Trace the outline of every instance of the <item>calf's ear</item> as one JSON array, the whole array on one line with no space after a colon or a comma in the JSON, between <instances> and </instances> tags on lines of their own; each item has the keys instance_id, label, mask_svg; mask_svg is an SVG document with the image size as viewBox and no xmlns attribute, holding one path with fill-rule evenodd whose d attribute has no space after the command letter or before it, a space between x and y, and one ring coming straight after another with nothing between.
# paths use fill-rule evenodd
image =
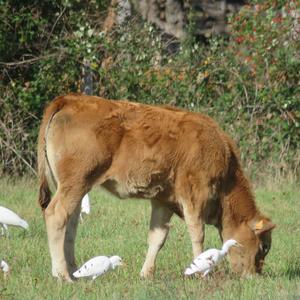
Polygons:
<instances>
[{"instance_id":1,"label":"calf's ear","mask_svg":"<svg viewBox=\"0 0 300 300\"><path fill-rule=\"evenodd\" d=\"M259 235L263 233L271 230L275 228L276 226L275 224L271 222L271 220L264 218L256 219L250 220L248 224L253 231L254 231L256 235Z\"/></svg>"}]
</instances>

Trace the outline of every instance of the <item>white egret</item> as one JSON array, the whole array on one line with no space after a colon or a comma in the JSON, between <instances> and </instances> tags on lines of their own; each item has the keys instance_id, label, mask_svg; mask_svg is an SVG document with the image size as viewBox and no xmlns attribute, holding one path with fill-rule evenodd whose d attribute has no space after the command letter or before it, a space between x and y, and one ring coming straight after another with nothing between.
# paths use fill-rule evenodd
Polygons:
<instances>
[{"instance_id":1,"label":"white egret","mask_svg":"<svg viewBox=\"0 0 300 300\"><path fill-rule=\"evenodd\" d=\"M114 269L118 266L122 265L122 259L118 256L106 257L108 256L98 256L91 259L84 264L80 269L73 273L73 276L76 278L87 277L91 277L93 280L107 272Z\"/></svg>"},{"instance_id":2,"label":"white egret","mask_svg":"<svg viewBox=\"0 0 300 300\"><path fill-rule=\"evenodd\" d=\"M81 209L80 216L81 221L83 220L82 215L83 213L88 214L90 214L90 201L89 196L87 193L82 199L81 205Z\"/></svg>"},{"instance_id":3,"label":"white egret","mask_svg":"<svg viewBox=\"0 0 300 300\"><path fill-rule=\"evenodd\" d=\"M4 230L6 230L8 235L8 227L7 225L15 226L19 226L25 229L27 229L29 226L27 222L21 218L15 213L9 209L2 206L0 206L0 223L2 226L2 235L4 234Z\"/></svg>"},{"instance_id":4,"label":"white egret","mask_svg":"<svg viewBox=\"0 0 300 300\"><path fill-rule=\"evenodd\" d=\"M8 273L10 269L8 264L3 260L1 260L0 267L4 273Z\"/></svg>"},{"instance_id":5,"label":"white egret","mask_svg":"<svg viewBox=\"0 0 300 300\"><path fill-rule=\"evenodd\" d=\"M225 257L229 250L232 246L242 246L235 240L231 239L226 241L223 245L221 250L215 249L210 249L200 254L193 262L185 271L184 275L191 275L195 273L202 273L204 278L209 272L211 272L215 265L221 261L223 257Z\"/></svg>"}]
</instances>

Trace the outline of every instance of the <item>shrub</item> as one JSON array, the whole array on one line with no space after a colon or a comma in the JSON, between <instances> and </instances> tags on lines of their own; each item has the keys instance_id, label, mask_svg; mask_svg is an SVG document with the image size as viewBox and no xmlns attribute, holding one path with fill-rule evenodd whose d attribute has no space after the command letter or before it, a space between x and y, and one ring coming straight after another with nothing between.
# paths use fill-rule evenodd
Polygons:
<instances>
[{"instance_id":1,"label":"shrub","mask_svg":"<svg viewBox=\"0 0 300 300\"><path fill-rule=\"evenodd\" d=\"M52 14L44 16L41 7L39 21L27 20L29 28L35 28L35 22L43 24L43 30L37 29L31 34L23 34L28 50L5 57L6 61L22 60L29 49L38 59L31 64L9 66L7 63L1 73L4 80L0 94L1 120L5 117L6 121L1 123L13 125L8 129L0 128L0 149L3 171L22 174L28 167L5 142L12 146L33 167L35 163L35 149L38 123L44 104L57 95L73 91L81 91L81 66L84 59L89 59L94 74L95 94L114 99L125 98L145 103L158 104L174 103L178 106L210 114L238 142L244 163L253 176L258 171L269 169L279 175L291 171L296 175L299 169L300 155L297 145L299 141L299 90L300 46L297 33L297 2L268 0L262 3L254 2L229 19L232 29L229 38L212 37L206 45L198 43L191 36L182 43L178 52L170 53L159 32L151 25L143 22L137 16L111 33L101 32L101 10L106 4L89 0L87 7L75 5L52 7ZM7 29L0 32L0 40L6 41ZM0 49L13 49L12 40ZM23 20L33 18L33 14L27 15ZM24 16L25 12L20 9L17 14ZM13 21L4 17L9 25ZM0 18L6 9L1 8ZM12 129L17 123L18 131ZM18 139L18 144L11 144ZM19 163L12 163L15 158ZM36 46L41 44L48 47Z\"/></svg>"}]
</instances>

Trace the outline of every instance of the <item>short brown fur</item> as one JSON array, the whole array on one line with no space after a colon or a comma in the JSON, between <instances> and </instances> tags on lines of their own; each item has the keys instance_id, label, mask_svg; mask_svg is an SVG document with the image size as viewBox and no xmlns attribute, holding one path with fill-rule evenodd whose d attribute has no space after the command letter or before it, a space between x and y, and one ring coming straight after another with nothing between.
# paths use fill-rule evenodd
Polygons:
<instances>
[{"instance_id":1,"label":"short brown fur","mask_svg":"<svg viewBox=\"0 0 300 300\"><path fill-rule=\"evenodd\" d=\"M235 249L230 252L230 260L233 270L242 274L251 274L261 271L264 258L271 246L271 230L276 226L257 209L247 178L243 174L237 150L233 142L211 118L199 113L194 113L170 107L159 107L124 101L117 101L88 96L72 94L54 99L45 111L39 134L38 159L40 183L40 205L44 211L52 264L52 274L70 281L72 272L75 268L74 243L81 199L93 186L99 184L121 198L129 197L151 199L152 209L149 236L149 248L141 274L144 278L154 274L156 256L166 239L169 229L169 222L174 212L185 220L192 242L194 257L202 251L204 238L204 224L214 224L218 229L222 240L234 238L244 246L239 249ZM49 182L53 182L57 189L54 197L50 199Z\"/></svg>"}]
</instances>

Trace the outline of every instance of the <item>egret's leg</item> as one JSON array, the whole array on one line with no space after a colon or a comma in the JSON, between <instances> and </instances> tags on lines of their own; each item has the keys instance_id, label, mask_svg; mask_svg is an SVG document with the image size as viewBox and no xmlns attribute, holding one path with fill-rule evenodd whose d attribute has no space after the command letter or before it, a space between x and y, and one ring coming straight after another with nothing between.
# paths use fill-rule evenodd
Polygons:
<instances>
[{"instance_id":1,"label":"egret's leg","mask_svg":"<svg viewBox=\"0 0 300 300\"><path fill-rule=\"evenodd\" d=\"M3 228L4 228L6 232L6 236L9 237L10 236L9 233L8 226L5 224L3 224Z\"/></svg>"},{"instance_id":2,"label":"egret's leg","mask_svg":"<svg viewBox=\"0 0 300 300\"><path fill-rule=\"evenodd\" d=\"M202 277L203 277L207 276L210 272L212 270L209 269L204 272Z\"/></svg>"},{"instance_id":3,"label":"egret's leg","mask_svg":"<svg viewBox=\"0 0 300 300\"><path fill-rule=\"evenodd\" d=\"M149 277L153 275L155 270L155 261L158 253L164 244L168 234L169 230L169 222L173 214L174 213L167 208L158 204L156 200L152 200L151 205L152 203L152 211L150 225L150 230L148 236L148 246L149 244L148 250L144 264L140 273L141 277L145 278Z\"/></svg>"}]
</instances>

